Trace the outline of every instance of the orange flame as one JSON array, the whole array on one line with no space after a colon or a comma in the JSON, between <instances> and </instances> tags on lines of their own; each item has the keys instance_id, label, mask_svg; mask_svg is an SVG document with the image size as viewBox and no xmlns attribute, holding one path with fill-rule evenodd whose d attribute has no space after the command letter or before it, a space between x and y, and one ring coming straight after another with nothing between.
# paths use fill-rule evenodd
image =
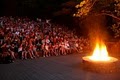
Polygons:
<instances>
[{"instance_id":1,"label":"orange flame","mask_svg":"<svg viewBox=\"0 0 120 80\"><path fill-rule=\"evenodd\" d=\"M93 55L91 56L90 57L91 60L98 61L106 61L110 60L110 56L109 58L107 50L106 47L106 45L101 41L102 42L98 41L97 40L96 46L93 52Z\"/></svg>"}]
</instances>

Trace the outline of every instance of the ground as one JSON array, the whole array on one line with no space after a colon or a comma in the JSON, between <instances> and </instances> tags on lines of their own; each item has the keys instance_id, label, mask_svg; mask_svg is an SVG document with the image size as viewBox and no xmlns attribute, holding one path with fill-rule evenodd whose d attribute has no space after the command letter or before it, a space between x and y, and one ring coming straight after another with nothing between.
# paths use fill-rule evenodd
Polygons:
<instances>
[{"instance_id":1,"label":"ground","mask_svg":"<svg viewBox=\"0 0 120 80\"><path fill-rule=\"evenodd\" d=\"M63 56L59 56L47 57L45 58L41 57L37 59L29 60L31 59L25 60L18 60L13 63L7 64L0 64L0 80L120 80L119 72L101 73L90 70L85 69L81 68L81 65L83 65L82 60L82 56L83 58L84 54L70 54L72 55ZM118 64L120 65L120 63L118 60ZM119 67L118 69L120 69Z\"/></svg>"}]
</instances>

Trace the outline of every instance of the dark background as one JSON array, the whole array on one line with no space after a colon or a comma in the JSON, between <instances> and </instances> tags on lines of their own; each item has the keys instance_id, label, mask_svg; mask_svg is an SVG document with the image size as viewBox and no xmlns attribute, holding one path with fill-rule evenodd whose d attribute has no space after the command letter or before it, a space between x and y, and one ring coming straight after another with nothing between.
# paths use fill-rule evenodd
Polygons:
<instances>
[{"instance_id":1,"label":"dark background","mask_svg":"<svg viewBox=\"0 0 120 80\"><path fill-rule=\"evenodd\" d=\"M79 21L73 17L73 12L74 14L76 10L75 9L75 5L79 3L80 0L1 0L0 3L0 16L15 16L24 17L26 16L30 18L34 18L38 17L44 19L51 19L53 22L61 24L64 24L65 26L69 26L68 28L72 29L75 28L78 30L80 30L79 27L80 29L79 25L74 22L78 21L76 22L79 23ZM79 33L81 31L78 31L78 35Z\"/></svg>"},{"instance_id":2,"label":"dark background","mask_svg":"<svg viewBox=\"0 0 120 80\"><path fill-rule=\"evenodd\" d=\"M5 16L3 15L8 16L27 16L42 17L48 17L46 18L50 17L54 17L54 12L58 11L62 8L61 4L66 2L70 0L1 0L0 3L0 11L1 9L0 13L1 17L2 15Z\"/></svg>"},{"instance_id":3,"label":"dark background","mask_svg":"<svg viewBox=\"0 0 120 80\"><path fill-rule=\"evenodd\" d=\"M53 22L66 25L66 26L70 26L68 27L73 30L74 29L76 29L77 34L81 35L85 35L86 31L84 27L82 27L81 22L83 21L78 18L73 17L73 13L75 13L76 12L75 5L79 3L80 0L0 0L0 16L18 16L23 17L28 16L30 18L34 18L38 17L44 19L51 19ZM108 24L111 23L111 19L107 19L110 21L107 22Z\"/></svg>"}]
</instances>

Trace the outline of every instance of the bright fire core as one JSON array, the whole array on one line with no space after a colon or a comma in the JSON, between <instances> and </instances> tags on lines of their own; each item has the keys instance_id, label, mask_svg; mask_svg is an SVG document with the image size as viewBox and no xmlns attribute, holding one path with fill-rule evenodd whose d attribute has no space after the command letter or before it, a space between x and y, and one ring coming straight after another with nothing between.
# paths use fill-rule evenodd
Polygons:
<instances>
[{"instance_id":1,"label":"bright fire core","mask_svg":"<svg viewBox=\"0 0 120 80\"><path fill-rule=\"evenodd\" d=\"M93 52L93 55L89 57L91 60L98 61L109 61L110 60L110 56L109 58L107 50L106 47L106 46L103 42L99 42L99 40L96 44L96 46Z\"/></svg>"}]
</instances>

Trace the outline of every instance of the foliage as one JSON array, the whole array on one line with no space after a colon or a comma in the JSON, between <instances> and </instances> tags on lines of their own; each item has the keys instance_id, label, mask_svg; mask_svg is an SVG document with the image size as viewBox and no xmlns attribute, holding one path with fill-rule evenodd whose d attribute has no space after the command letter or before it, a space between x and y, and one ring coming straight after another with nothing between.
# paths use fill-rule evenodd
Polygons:
<instances>
[{"instance_id":1,"label":"foliage","mask_svg":"<svg viewBox=\"0 0 120 80\"><path fill-rule=\"evenodd\" d=\"M111 28L115 34L115 38L120 37L120 0L84 0L82 1L74 7L78 8L77 9L77 11L74 15L73 13L73 16L78 17L87 17L87 15L104 15L111 16L113 19L114 23Z\"/></svg>"},{"instance_id":2,"label":"foliage","mask_svg":"<svg viewBox=\"0 0 120 80\"><path fill-rule=\"evenodd\" d=\"M67 1L61 4L61 9L60 9L52 14L56 16L65 15L72 15L75 9L74 5L75 6L77 3L78 5L78 0L70 0L68 1Z\"/></svg>"},{"instance_id":3,"label":"foliage","mask_svg":"<svg viewBox=\"0 0 120 80\"><path fill-rule=\"evenodd\" d=\"M119 21L115 21L117 22L113 24L111 28L114 32L115 34L114 38L115 37L116 38L120 38L120 19ZM114 10L117 16L120 17L120 0L115 0L115 5L114 3L115 7L115 10Z\"/></svg>"},{"instance_id":4,"label":"foliage","mask_svg":"<svg viewBox=\"0 0 120 80\"><path fill-rule=\"evenodd\" d=\"M82 0L84 1L80 2L81 3L77 5L74 7L78 8L78 10L76 14L73 15L78 17L87 15L89 12L91 7L91 3L90 0Z\"/></svg>"},{"instance_id":5,"label":"foliage","mask_svg":"<svg viewBox=\"0 0 120 80\"><path fill-rule=\"evenodd\" d=\"M74 16L78 16L79 17L84 16L89 14L98 13L104 13L102 12L109 13L114 13L115 11L114 12L115 6L115 1L113 0L108 0L110 1L106 0L84 0L79 3L79 4L75 6L77 9L78 10L77 13L74 14Z\"/></svg>"},{"instance_id":6,"label":"foliage","mask_svg":"<svg viewBox=\"0 0 120 80\"><path fill-rule=\"evenodd\" d=\"M114 37L115 38L120 38L120 22L115 23L117 24L113 24L111 28L115 34Z\"/></svg>"}]
</instances>

